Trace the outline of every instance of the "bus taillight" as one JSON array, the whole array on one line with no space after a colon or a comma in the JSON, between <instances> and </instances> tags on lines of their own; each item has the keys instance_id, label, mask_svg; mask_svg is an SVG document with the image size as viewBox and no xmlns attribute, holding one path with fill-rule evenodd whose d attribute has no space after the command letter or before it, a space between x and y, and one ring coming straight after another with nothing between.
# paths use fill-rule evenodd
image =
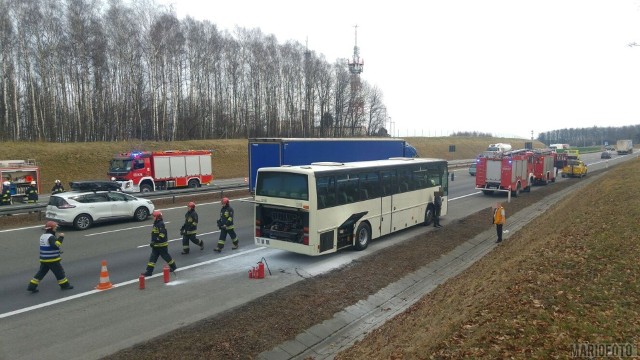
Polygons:
<instances>
[{"instance_id":1,"label":"bus taillight","mask_svg":"<svg viewBox=\"0 0 640 360\"><path fill-rule=\"evenodd\" d=\"M261 237L261 228L260 230L261 221L258 219L256 219L255 222L255 236L257 237Z\"/></svg>"},{"instance_id":2,"label":"bus taillight","mask_svg":"<svg viewBox=\"0 0 640 360\"><path fill-rule=\"evenodd\" d=\"M304 234L303 235L303 244L305 245L309 245L309 228L307 227L303 227Z\"/></svg>"}]
</instances>

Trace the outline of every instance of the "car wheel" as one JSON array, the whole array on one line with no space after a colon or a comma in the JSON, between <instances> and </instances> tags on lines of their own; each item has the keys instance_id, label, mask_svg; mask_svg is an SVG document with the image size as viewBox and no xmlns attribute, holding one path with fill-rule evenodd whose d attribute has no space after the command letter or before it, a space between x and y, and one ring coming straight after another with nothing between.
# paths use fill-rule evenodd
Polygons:
<instances>
[{"instance_id":1,"label":"car wheel","mask_svg":"<svg viewBox=\"0 0 640 360\"><path fill-rule=\"evenodd\" d=\"M356 231L355 248L357 250L363 250L367 247L369 242L371 238L371 229L367 222L361 222Z\"/></svg>"},{"instance_id":2,"label":"car wheel","mask_svg":"<svg viewBox=\"0 0 640 360\"><path fill-rule=\"evenodd\" d=\"M149 215L149 212L147 208L143 206L138 208L137 208L134 213L134 219L137 221L143 221L147 219Z\"/></svg>"},{"instance_id":3,"label":"car wheel","mask_svg":"<svg viewBox=\"0 0 640 360\"><path fill-rule=\"evenodd\" d=\"M85 230L91 227L93 220L91 216L87 214L80 214L74 219L73 224L74 227L79 230Z\"/></svg>"}]
</instances>

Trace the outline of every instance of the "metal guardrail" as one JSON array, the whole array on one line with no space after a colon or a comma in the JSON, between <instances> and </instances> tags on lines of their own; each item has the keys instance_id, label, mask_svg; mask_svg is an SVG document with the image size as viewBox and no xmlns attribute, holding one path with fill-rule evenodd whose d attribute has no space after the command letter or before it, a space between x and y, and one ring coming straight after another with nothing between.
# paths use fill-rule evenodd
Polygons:
<instances>
[{"instance_id":1,"label":"metal guardrail","mask_svg":"<svg viewBox=\"0 0 640 360\"><path fill-rule=\"evenodd\" d=\"M220 192L221 196L226 191L231 191L248 190L246 182L224 186L214 185L203 186L198 188L189 188L169 190L165 190L145 193L132 193L135 197L154 199L158 200L171 198L175 202L177 198L200 193ZM0 216L13 215L37 212L41 219L47 207L47 203L37 203L33 204L20 204L5 206L0 206ZM449 168L457 168L469 166L474 160L472 159L467 159L463 160L456 160L448 161Z\"/></svg>"}]
</instances>

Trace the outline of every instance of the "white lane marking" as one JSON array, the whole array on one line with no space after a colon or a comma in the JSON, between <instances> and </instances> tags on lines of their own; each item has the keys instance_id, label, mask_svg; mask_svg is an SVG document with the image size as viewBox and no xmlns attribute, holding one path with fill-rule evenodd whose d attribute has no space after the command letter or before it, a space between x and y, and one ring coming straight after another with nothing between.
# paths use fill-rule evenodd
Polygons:
<instances>
[{"instance_id":1,"label":"white lane marking","mask_svg":"<svg viewBox=\"0 0 640 360\"><path fill-rule=\"evenodd\" d=\"M447 201L452 201L457 200L471 196L480 194L483 193L479 191L479 192L472 193L456 197L457 198L452 198Z\"/></svg>"},{"instance_id":2,"label":"white lane marking","mask_svg":"<svg viewBox=\"0 0 640 360\"><path fill-rule=\"evenodd\" d=\"M144 225L133 227L119 229L106 231L83 235L83 236L88 237L97 235L101 235L111 233L135 229L153 226L152 224L150 225ZM165 222L165 224L169 224L171 222Z\"/></svg>"},{"instance_id":3,"label":"white lane marking","mask_svg":"<svg viewBox=\"0 0 640 360\"><path fill-rule=\"evenodd\" d=\"M91 290L83 293L73 295L59 299L28 307L1 314L0 315L0 319L42 308L91 295L99 293L106 290ZM207 265L246 254L267 249L264 247L259 247L255 248L222 257L218 257L210 260L182 267L177 269L176 272L178 272L201 266ZM115 288L140 282L138 278L134 279L111 285ZM154 275L145 278L148 279L163 276L162 270Z\"/></svg>"},{"instance_id":4,"label":"white lane marking","mask_svg":"<svg viewBox=\"0 0 640 360\"><path fill-rule=\"evenodd\" d=\"M83 235L88 237L89 236L102 235L117 232L147 227L153 225L141 225L143 226L139 226L119 229L95 233L85 235ZM176 207L159 209L158 210L162 211L180 209L184 208L184 206L178 206L180 207ZM200 203L201 206L204 205L218 204L220 202L209 202L205 203ZM249 198L243 198L239 199L233 199L236 200L240 200L251 199ZM164 223L167 224L172 223L168 221ZM212 234L210 233L206 233L205 234L201 234L201 235ZM176 241L176 240L175 238L174 240L169 240L172 241ZM3 230L6 231L12 231L10 230ZM12 229L15 230L20 230L18 229ZM177 239L178 240L181 240L181 238Z\"/></svg>"},{"instance_id":5,"label":"white lane marking","mask_svg":"<svg viewBox=\"0 0 640 360\"><path fill-rule=\"evenodd\" d=\"M219 230L217 231L209 232L197 234L196 236L200 235L200 236L204 235L213 234L220 232ZM181 241L183 239L181 238L175 238L177 239L172 239L167 242ZM136 247L138 248L142 248L149 247L149 245L147 244L145 245L140 245Z\"/></svg>"},{"instance_id":6,"label":"white lane marking","mask_svg":"<svg viewBox=\"0 0 640 360\"><path fill-rule=\"evenodd\" d=\"M35 225L37 226L33 226L18 228L4 230L0 230L0 233L7 232L17 231L29 229L39 228L43 228L43 225Z\"/></svg>"}]
</instances>

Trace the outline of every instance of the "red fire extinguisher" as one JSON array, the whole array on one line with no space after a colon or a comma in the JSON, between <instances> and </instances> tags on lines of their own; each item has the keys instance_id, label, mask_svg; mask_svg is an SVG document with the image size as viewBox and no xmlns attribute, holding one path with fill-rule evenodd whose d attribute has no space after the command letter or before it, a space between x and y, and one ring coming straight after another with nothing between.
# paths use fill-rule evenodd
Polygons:
<instances>
[{"instance_id":1,"label":"red fire extinguisher","mask_svg":"<svg viewBox=\"0 0 640 360\"><path fill-rule=\"evenodd\" d=\"M170 274L169 267L166 263L163 268L163 272L164 282L167 283L170 281Z\"/></svg>"},{"instance_id":2,"label":"red fire extinguisher","mask_svg":"<svg viewBox=\"0 0 640 360\"><path fill-rule=\"evenodd\" d=\"M265 275L264 272L264 263L261 261L258 262L257 273L257 278L259 279L263 279Z\"/></svg>"},{"instance_id":3,"label":"red fire extinguisher","mask_svg":"<svg viewBox=\"0 0 640 360\"><path fill-rule=\"evenodd\" d=\"M139 289L145 289L145 278L144 274L140 274L139 279Z\"/></svg>"}]
</instances>

